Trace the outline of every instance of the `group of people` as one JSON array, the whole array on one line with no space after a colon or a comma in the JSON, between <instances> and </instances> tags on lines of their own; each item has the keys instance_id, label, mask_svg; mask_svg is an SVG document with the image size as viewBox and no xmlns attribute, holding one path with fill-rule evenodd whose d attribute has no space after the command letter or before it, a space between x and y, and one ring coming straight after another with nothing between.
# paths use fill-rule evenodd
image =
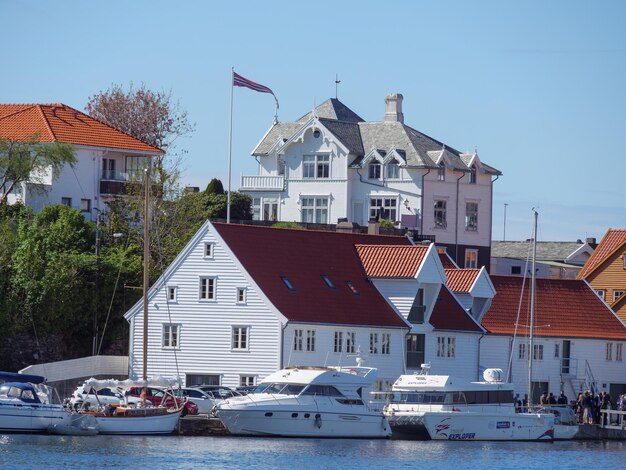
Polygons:
<instances>
[{"instance_id":1,"label":"group of people","mask_svg":"<svg viewBox=\"0 0 626 470\"><path fill-rule=\"evenodd\" d=\"M578 418L578 422L581 424L600 424L607 415L601 413L601 410L613 409L612 399L608 392L600 392L597 395L588 390L583 393L579 393L576 402L572 404L572 406ZM622 406L622 401L620 396L619 406Z\"/></svg>"}]
</instances>

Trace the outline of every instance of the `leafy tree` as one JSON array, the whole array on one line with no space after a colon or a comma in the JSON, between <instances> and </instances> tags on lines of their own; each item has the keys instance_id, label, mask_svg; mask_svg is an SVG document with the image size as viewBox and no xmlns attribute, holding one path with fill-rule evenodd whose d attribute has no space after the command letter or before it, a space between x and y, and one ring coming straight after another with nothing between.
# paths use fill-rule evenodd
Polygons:
<instances>
[{"instance_id":1,"label":"leafy tree","mask_svg":"<svg viewBox=\"0 0 626 470\"><path fill-rule=\"evenodd\" d=\"M205 191L206 194L213 194L215 195L224 194L224 188L222 183L219 179L215 178L213 178L209 183Z\"/></svg>"},{"instance_id":2,"label":"leafy tree","mask_svg":"<svg viewBox=\"0 0 626 470\"><path fill-rule=\"evenodd\" d=\"M68 144L58 142L46 143L38 142L36 135L25 141L8 140L0 138L0 206L7 203L8 195L22 183L26 182L32 184L31 189L45 191L45 186L41 184L45 179L50 170L53 178L57 178L61 170L66 164L72 165L76 162L73 147Z\"/></svg>"}]
</instances>

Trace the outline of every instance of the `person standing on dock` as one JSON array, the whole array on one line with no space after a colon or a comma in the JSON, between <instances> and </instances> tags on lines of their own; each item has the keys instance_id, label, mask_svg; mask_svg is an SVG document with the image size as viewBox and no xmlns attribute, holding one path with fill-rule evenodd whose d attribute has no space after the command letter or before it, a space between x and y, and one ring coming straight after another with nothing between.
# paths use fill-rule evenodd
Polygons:
<instances>
[{"instance_id":1,"label":"person standing on dock","mask_svg":"<svg viewBox=\"0 0 626 470\"><path fill-rule=\"evenodd\" d=\"M566 394L565 396L563 389L562 391L561 389L560 394L557 400L557 404L560 405L566 405L568 404L568 400Z\"/></svg>"}]
</instances>

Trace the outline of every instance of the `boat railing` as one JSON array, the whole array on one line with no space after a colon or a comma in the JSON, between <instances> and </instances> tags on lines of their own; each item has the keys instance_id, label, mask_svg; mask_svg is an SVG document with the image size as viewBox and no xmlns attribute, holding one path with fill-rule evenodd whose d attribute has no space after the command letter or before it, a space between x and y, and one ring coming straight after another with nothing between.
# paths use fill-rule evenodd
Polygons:
<instances>
[{"instance_id":1,"label":"boat railing","mask_svg":"<svg viewBox=\"0 0 626 470\"><path fill-rule=\"evenodd\" d=\"M564 405L536 405L528 407L523 406L516 408L521 412L530 413L551 414L555 414L555 420L557 424L572 424L576 423L576 414L570 405L562 404Z\"/></svg>"},{"instance_id":2,"label":"boat railing","mask_svg":"<svg viewBox=\"0 0 626 470\"><path fill-rule=\"evenodd\" d=\"M607 409L601 409L601 414L600 427L602 428L609 429L626 430L626 411L615 410Z\"/></svg>"}]
</instances>

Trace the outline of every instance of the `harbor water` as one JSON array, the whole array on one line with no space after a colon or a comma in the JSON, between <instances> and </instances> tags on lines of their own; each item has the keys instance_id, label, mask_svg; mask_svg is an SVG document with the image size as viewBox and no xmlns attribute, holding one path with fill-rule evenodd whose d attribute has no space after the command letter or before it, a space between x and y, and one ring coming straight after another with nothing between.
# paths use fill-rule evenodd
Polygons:
<instances>
[{"instance_id":1,"label":"harbor water","mask_svg":"<svg viewBox=\"0 0 626 470\"><path fill-rule=\"evenodd\" d=\"M622 469L626 460L626 441L517 442L464 442L376 440L246 438L228 437L146 437L100 436L89 437L34 435L0 435L0 468L67 468L88 469L109 467L113 468L156 469L164 468L189 469L291 469L295 470L322 469L354 470L367 469L429 469L433 468L454 469L576 469Z\"/></svg>"}]
</instances>

